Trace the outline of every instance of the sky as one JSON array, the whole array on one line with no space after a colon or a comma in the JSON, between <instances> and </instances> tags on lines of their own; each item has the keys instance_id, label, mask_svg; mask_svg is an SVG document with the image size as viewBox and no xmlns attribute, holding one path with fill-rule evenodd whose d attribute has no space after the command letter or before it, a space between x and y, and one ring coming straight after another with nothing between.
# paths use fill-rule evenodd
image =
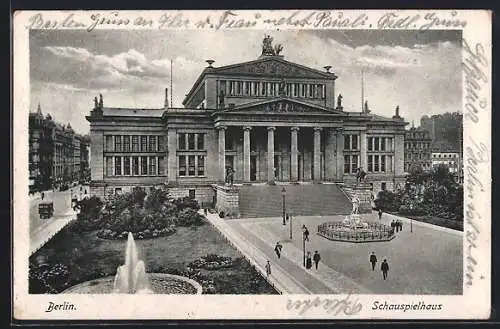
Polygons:
<instances>
[{"instance_id":1,"label":"sky","mask_svg":"<svg viewBox=\"0 0 500 329\"><path fill-rule=\"evenodd\" d=\"M270 31L266 30L210 31L180 30L155 31L95 30L91 32L66 30L52 31L31 30L30 35L30 111L35 111L39 102L43 113L50 113L55 120L64 124L69 123L78 133L89 133L89 123L84 119L93 107L93 98L102 92L105 107L162 108L164 103L164 89L170 86L170 60L173 60L173 106L182 108L182 101L201 72L207 65L205 60L212 59L215 67L255 60L260 55L263 36L270 34L274 39L274 44L282 44L286 60L321 70L327 65L332 66L331 72L338 74L335 93L342 93L344 111L361 111L361 71L364 70L364 94L372 113L387 116L393 116L395 107L399 104L401 116L418 126L421 116L460 111L462 106L461 36L461 31L370 31L306 30Z\"/></svg>"}]
</instances>

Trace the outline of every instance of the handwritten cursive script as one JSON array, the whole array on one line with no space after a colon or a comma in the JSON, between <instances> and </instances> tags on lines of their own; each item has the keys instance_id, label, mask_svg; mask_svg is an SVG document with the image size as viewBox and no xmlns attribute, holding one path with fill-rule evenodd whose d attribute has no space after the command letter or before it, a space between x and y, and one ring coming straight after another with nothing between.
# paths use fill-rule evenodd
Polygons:
<instances>
[{"instance_id":1,"label":"handwritten cursive script","mask_svg":"<svg viewBox=\"0 0 500 329\"><path fill-rule=\"evenodd\" d=\"M353 315L357 314L361 311L363 307L361 303L357 300L351 300L351 294L344 297L334 298L321 298L317 297L313 299L294 300L288 299L286 308L289 310L297 310L300 315L306 314L310 309L315 308L321 308L330 314L337 315L343 313L346 315Z\"/></svg>"}]
</instances>

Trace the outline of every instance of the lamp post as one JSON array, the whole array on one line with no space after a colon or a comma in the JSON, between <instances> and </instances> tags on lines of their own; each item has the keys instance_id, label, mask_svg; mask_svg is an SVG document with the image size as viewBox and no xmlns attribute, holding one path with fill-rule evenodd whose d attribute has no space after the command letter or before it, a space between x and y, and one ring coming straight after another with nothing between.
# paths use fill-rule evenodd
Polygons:
<instances>
[{"instance_id":1,"label":"lamp post","mask_svg":"<svg viewBox=\"0 0 500 329\"><path fill-rule=\"evenodd\" d=\"M282 207L283 205L282 212L282 225L286 225L285 218L286 214L285 213L286 204L285 203L286 190L284 186L281 191L282 197Z\"/></svg>"},{"instance_id":2,"label":"lamp post","mask_svg":"<svg viewBox=\"0 0 500 329\"><path fill-rule=\"evenodd\" d=\"M303 230L302 234L303 242L303 264L304 268L306 266L306 262L305 247L305 233Z\"/></svg>"},{"instance_id":3,"label":"lamp post","mask_svg":"<svg viewBox=\"0 0 500 329\"><path fill-rule=\"evenodd\" d=\"M292 214L289 214L289 237L291 241L292 239Z\"/></svg>"}]
</instances>

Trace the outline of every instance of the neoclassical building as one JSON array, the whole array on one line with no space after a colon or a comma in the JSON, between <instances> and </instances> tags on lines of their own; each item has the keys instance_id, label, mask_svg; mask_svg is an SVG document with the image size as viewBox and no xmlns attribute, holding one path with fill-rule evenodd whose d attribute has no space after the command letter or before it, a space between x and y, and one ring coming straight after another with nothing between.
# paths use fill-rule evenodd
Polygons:
<instances>
[{"instance_id":1,"label":"neoclassical building","mask_svg":"<svg viewBox=\"0 0 500 329\"><path fill-rule=\"evenodd\" d=\"M367 106L360 112L350 111L342 106L342 96L335 93L335 82L338 77L329 66L319 70L285 60L280 47L272 48L270 36L263 41L262 54L255 60L232 65L216 67L211 59L183 100L183 108L169 107L167 88L164 107L158 109L118 108L104 107L102 95L87 118L90 123L92 180L91 193L101 196L120 192L136 186L153 186L166 183L174 195L192 195L201 202L219 204L233 200L233 208L237 208L239 188L245 186L287 185L292 186L317 183L345 186L356 182L355 173L359 167L367 173L366 180L375 193L383 189L391 189L404 181L404 128L406 124L397 106L393 117L385 117L372 113ZM232 177L234 185L229 187L224 183Z\"/></svg>"}]
</instances>

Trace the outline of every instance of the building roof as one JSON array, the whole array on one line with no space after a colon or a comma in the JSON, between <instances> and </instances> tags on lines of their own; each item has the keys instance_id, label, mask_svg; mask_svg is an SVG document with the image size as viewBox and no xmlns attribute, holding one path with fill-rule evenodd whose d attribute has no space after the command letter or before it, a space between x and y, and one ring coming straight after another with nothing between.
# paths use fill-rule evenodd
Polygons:
<instances>
[{"instance_id":1,"label":"building roof","mask_svg":"<svg viewBox=\"0 0 500 329\"><path fill-rule=\"evenodd\" d=\"M431 144L431 146L432 152L437 153L458 153L459 151L453 145L448 142L444 141L436 141Z\"/></svg>"},{"instance_id":2,"label":"building roof","mask_svg":"<svg viewBox=\"0 0 500 329\"><path fill-rule=\"evenodd\" d=\"M133 117L148 117L161 118L163 113L165 109L164 108L158 109L152 109L130 108L125 108L103 107L103 116L110 116Z\"/></svg>"},{"instance_id":3,"label":"building roof","mask_svg":"<svg viewBox=\"0 0 500 329\"><path fill-rule=\"evenodd\" d=\"M285 60L282 56L262 56L255 60L218 67L214 67L210 66L205 68L195 82L183 101L182 104L186 104L207 74L219 74L231 76L251 75L258 76L267 76L275 78L310 78L336 80L337 76L334 73L322 71L299 64Z\"/></svg>"}]
</instances>

